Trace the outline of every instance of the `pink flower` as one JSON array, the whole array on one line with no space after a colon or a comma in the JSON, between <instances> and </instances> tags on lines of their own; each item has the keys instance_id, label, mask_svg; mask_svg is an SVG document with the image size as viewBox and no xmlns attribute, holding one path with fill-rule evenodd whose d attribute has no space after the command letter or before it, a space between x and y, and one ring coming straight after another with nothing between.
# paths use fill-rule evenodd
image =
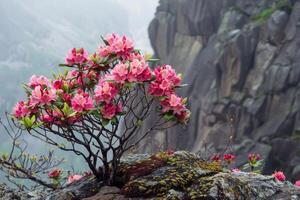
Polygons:
<instances>
[{"instance_id":1,"label":"pink flower","mask_svg":"<svg viewBox=\"0 0 300 200\"><path fill-rule=\"evenodd\" d=\"M73 110L79 112L91 110L94 108L93 103L93 101L91 97L86 93L80 93L78 92L73 98L71 101L71 103Z\"/></svg>"},{"instance_id":2,"label":"pink flower","mask_svg":"<svg viewBox=\"0 0 300 200\"><path fill-rule=\"evenodd\" d=\"M86 50L82 48L79 49L73 48L68 54L66 58L66 61L65 61L67 65L71 66L75 64L77 64L81 65L87 61L88 59L88 54Z\"/></svg>"},{"instance_id":3,"label":"pink flower","mask_svg":"<svg viewBox=\"0 0 300 200\"><path fill-rule=\"evenodd\" d=\"M56 89L57 90L62 89L63 83L63 81L61 80L57 80L53 81L53 84L52 84L55 90Z\"/></svg>"},{"instance_id":4,"label":"pink flower","mask_svg":"<svg viewBox=\"0 0 300 200\"><path fill-rule=\"evenodd\" d=\"M132 40L124 36L120 36L117 34L110 34L106 36L105 39L108 44L105 46L99 46L98 51L99 55L103 57L105 57L109 55L110 54L116 54L120 56L126 56L128 57L130 53L133 49L133 44Z\"/></svg>"},{"instance_id":5,"label":"pink flower","mask_svg":"<svg viewBox=\"0 0 300 200\"><path fill-rule=\"evenodd\" d=\"M212 161L219 163L221 162L221 159L219 154L214 154L211 158Z\"/></svg>"},{"instance_id":6,"label":"pink flower","mask_svg":"<svg viewBox=\"0 0 300 200\"><path fill-rule=\"evenodd\" d=\"M79 180L83 177L80 175L74 174L76 175L70 175L68 178L67 183L70 184Z\"/></svg>"},{"instance_id":7,"label":"pink flower","mask_svg":"<svg viewBox=\"0 0 300 200\"><path fill-rule=\"evenodd\" d=\"M150 80L152 75L151 72L150 68L147 66L144 60L140 60L134 59L130 64L130 70L128 74L128 81L131 82L142 82Z\"/></svg>"},{"instance_id":8,"label":"pink flower","mask_svg":"<svg viewBox=\"0 0 300 200\"><path fill-rule=\"evenodd\" d=\"M17 118L21 118L29 115L30 113L30 111L27 106L27 103L23 102L25 101L22 101L18 102L15 106L13 110L13 115Z\"/></svg>"},{"instance_id":9,"label":"pink flower","mask_svg":"<svg viewBox=\"0 0 300 200\"><path fill-rule=\"evenodd\" d=\"M43 114L41 117L41 121L48 123L53 122L53 117L47 114Z\"/></svg>"},{"instance_id":10,"label":"pink flower","mask_svg":"<svg viewBox=\"0 0 300 200\"><path fill-rule=\"evenodd\" d=\"M154 73L158 82L162 82L164 80L169 80L174 86L178 86L180 84L181 78L181 77L177 75L174 69L169 65L165 65L161 67L157 67L154 71Z\"/></svg>"},{"instance_id":11,"label":"pink flower","mask_svg":"<svg viewBox=\"0 0 300 200\"><path fill-rule=\"evenodd\" d=\"M286 178L283 172L281 171L275 171L272 175L275 179L282 182L285 181Z\"/></svg>"},{"instance_id":12,"label":"pink flower","mask_svg":"<svg viewBox=\"0 0 300 200\"><path fill-rule=\"evenodd\" d=\"M162 67L157 67L154 71L155 77L155 81L152 82L149 87L149 93L155 96L168 96L172 94L173 93L173 89L180 84L181 78L180 76L176 74L175 70L170 66L168 65L166 65Z\"/></svg>"},{"instance_id":13,"label":"pink flower","mask_svg":"<svg viewBox=\"0 0 300 200\"><path fill-rule=\"evenodd\" d=\"M298 180L295 182L295 186L300 187L300 180Z\"/></svg>"},{"instance_id":14,"label":"pink flower","mask_svg":"<svg viewBox=\"0 0 300 200\"><path fill-rule=\"evenodd\" d=\"M95 93L95 99L97 103L103 101L107 103L114 99L118 92L118 90L114 83L102 80L100 80L98 85L96 86Z\"/></svg>"},{"instance_id":15,"label":"pink flower","mask_svg":"<svg viewBox=\"0 0 300 200\"><path fill-rule=\"evenodd\" d=\"M248 154L248 162L251 164L257 164L255 163L261 159L261 158L260 154L255 154L252 153Z\"/></svg>"},{"instance_id":16,"label":"pink flower","mask_svg":"<svg viewBox=\"0 0 300 200\"><path fill-rule=\"evenodd\" d=\"M226 161L228 163L232 163L234 161L235 157L234 155L230 154L224 154L223 158L225 162Z\"/></svg>"},{"instance_id":17,"label":"pink flower","mask_svg":"<svg viewBox=\"0 0 300 200\"><path fill-rule=\"evenodd\" d=\"M62 173L62 170L60 169L54 169L48 173L48 177L51 178L56 179L60 177Z\"/></svg>"},{"instance_id":18,"label":"pink flower","mask_svg":"<svg viewBox=\"0 0 300 200\"><path fill-rule=\"evenodd\" d=\"M115 116L119 109L117 108L119 107L111 103L107 104L106 104L102 107L101 111L101 115L102 113L103 118L110 120Z\"/></svg>"},{"instance_id":19,"label":"pink flower","mask_svg":"<svg viewBox=\"0 0 300 200\"><path fill-rule=\"evenodd\" d=\"M128 70L129 67L128 64L124 63L120 63L118 64L112 69L111 73L113 76L114 81L116 81L118 83L124 83L127 78Z\"/></svg>"},{"instance_id":20,"label":"pink flower","mask_svg":"<svg viewBox=\"0 0 300 200\"><path fill-rule=\"evenodd\" d=\"M176 115L177 118L179 122L183 123L187 123L187 122L190 118L191 112L190 111L186 109L187 110L182 111L181 113Z\"/></svg>"},{"instance_id":21,"label":"pink flower","mask_svg":"<svg viewBox=\"0 0 300 200\"><path fill-rule=\"evenodd\" d=\"M170 97L162 101L161 100L162 112L167 112L171 110L172 110L174 114L181 114L181 113L185 108L183 104L183 99L179 97L175 96L177 95L172 94Z\"/></svg>"},{"instance_id":22,"label":"pink flower","mask_svg":"<svg viewBox=\"0 0 300 200\"><path fill-rule=\"evenodd\" d=\"M33 88L37 86L48 86L46 87L50 86L50 82L49 81L46 77L42 76L38 76L34 75L33 76L32 75L28 84L29 86Z\"/></svg>"},{"instance_id":23,"label":"pink flower","mask_svg":"<svg viewBox=\"0 0 300 200\"><path fill-rule=\"evenodd\" d=\"M233 171L231 172L237 173L241 172L241 170L237 168L234 168L230 170Z\"/></svg>"},{"instance_id":24,"label":"pink flower","mask_svg":"<svg viewBox=\"0 0 300 200\"><path fill-rule=\"evenodd\" d=\"M171 149L167 149L166 152L167 155L169 156L173 156L175 152Z\"/></svg>"},{"instance_id":25,"label":"pink flower","mask_svg":"<svg viewBox=\"0 0 300 200\"><path fill-rule=\"evenodd\" d=\"M40 104L42 105L51 103L56 97L56 91L53 89L46 89L48 88L42 89L41 86L36 86L32 92L30 98L30 105L33 106L37 106L35 105Z\"/></svg>"}]
</instances>

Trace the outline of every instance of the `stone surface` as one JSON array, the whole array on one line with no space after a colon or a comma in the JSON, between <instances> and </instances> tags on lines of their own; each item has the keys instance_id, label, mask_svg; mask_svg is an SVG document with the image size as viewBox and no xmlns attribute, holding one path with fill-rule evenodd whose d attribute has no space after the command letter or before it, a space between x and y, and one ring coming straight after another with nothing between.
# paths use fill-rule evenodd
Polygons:
<instances>
[{"instance_id":1,"label":"stone surface","mask_svg":"<svg viewBox=\"0 0 300 200\"><path fill-rule=\"evenodd\" d=\"M198 199L221 200L235 200L239 199L243 200L270 199L276 200L283 199L300 199L300 188L295 186L288 181L280 182L276 180L271 176L266 176L254 173L240 172L232 172L218 163L205 161L196 154L184 151L169 152L161 152L151 155L131 155L122 159L118 177L121 181L118 182L118 187L114 186L103 186L100 182L96 182L93 177L86 177L63 188L52 192L39 190L27 192L20 192L8 188L4 185L0 185L0 200L45 200L49 199L58 200L120 200L183 200Z\"/></svg>"},{"instance_id":2,"label":"stone surface","mask_svg":"<svg viewBox=\"0 0 300 200\"><path fill-rule=\"evenodd\" d=\"M222 152L232 136L232 144L238 146L248 139L257 145L265 148L254 148L246 147L252 151L262 151L257 153L261 153L271 164L265 165L264 171L284 170L291 179L292 173L297 174L295 169L300 163L293 158L299 156L300 148L300 105L300 47L300 2L293 0L269 1L247 0L161 0L155 16L149 27L150 40L156 55L164 63L168 63L184 74L184 82L190 86L180 90L180 94L189 98L190 106L192 113L191 119L187 127L177 127L167 131L166 137L162 137L163 133L152 134L141 150L151 152L161 149L186 149L196 152L211 144ZM292 145L286 151L282 150L282 144ZM268 16L262 16L266 11L270 10L275 8ZM235 154L245 154L239 147ZM150 118L148 124L155 120ZM148 128L146 123L142 130ZM230 122L228 118L235 119ZM284 162L279 161L284 158Z\"/></svg>"}]
</instances>

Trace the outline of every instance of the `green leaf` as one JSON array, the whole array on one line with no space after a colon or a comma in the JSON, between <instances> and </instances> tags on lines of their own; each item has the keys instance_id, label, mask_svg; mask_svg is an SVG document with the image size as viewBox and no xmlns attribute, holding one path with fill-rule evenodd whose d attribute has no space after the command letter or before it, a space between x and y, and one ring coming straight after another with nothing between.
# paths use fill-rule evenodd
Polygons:
<instances>
[{"instance_id":1,"label":"green leaf","mask_svg":"<svg viewBox=\"0 0 300 200\"><path fill-rule=\"evenodd\" d=\"M140 126L141 126L143 121L140 119L137 121L137 125Z\"/></svg>"},{"instance_id":2,"label":"green leaf","mask_svg":"<svg viewBox=\"0 0 300 200\"><path fill-rule=\"evenodd\" d=\"M64 143L61 143L57 145L59 148L65 148L66 147Z\"/></svg>"},{"instance_id":3,"label":"green leaf","mask_svg":"<svg viewBox=\"0 0 300 200\"><path fill-rule=\"evenodd\" d=\"M160 59L155 58L151 58L146 60L149 62L156 62L160 60Z\"/></svg>"},{"instance_id":4,"label":"green leaf","mask_svg":"<svg viewBox=\"0 0 300 200\"><path fill-rule=\"evenodd\" d=\"M1 157L2 157L3 160L7 160L9 155L7 154L9 153L2 153Z\"/></svg>"},{"instance_id":5,"label":"green leaf","mask_svg":"<svg viewBox=\"0 0 300 200\"><path fill-rule=\"evenodd\" d=\"M100 36L105 45L109 45L109 42L108 44L107 39L106 41L102 35Z\"/></svg>"},{"instance_id":6,"label":"green leaf","mask_svg":"<svg viewBox=\"0 0 300 200\"><path fill-rule=\"evenodd\" d=\"M176 119L174 115L172 114L166 114L163 116L166 121L172 121Z\"/></svg>"},{"instance_id":7,"label":"green leaf","mask_svg":"<svg viewBox=\"0 0 300 200\"><path fill-rule=\"evenodd\" d=\"M110 121L106 119L103 119L102 122L103 127L104 126L108 125Z\"/></svg>"}]
</instances>

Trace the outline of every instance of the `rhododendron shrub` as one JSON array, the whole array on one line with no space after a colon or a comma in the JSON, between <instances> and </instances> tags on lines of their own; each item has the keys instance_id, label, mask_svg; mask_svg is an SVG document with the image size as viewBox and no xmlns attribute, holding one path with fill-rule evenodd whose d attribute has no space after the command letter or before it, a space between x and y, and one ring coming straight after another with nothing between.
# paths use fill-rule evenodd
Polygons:
<instances>
[{"instance_id":1,"label":"rhododendron shrub","mask_svg":"<svg viewBox=\"0 0 300 200\"><path fill-rule=\"evenodd\" d=\"M146 59L140 51L134 49L133 43L128 37L112 34L103 39L104 44L99 46L97 52L90 55L84 48L74 48L68 53L65 62L59 66L69 69L64 73L55 74L52 80L42 76L33 75L25 87L28 98L16 104L13 111L14 118L34 136L65 151L72 151L84 158L93 174L99 179L113 181L122 154L135 145L153 131L164 129L180 123L184 124L189 120L190 112L186 107L187 99L178 96L175 91L181 87L181 76L175 72L171 66L167 65L158 66L152 70L149 66L150 59ZM136 136L143 122L153 112L157 113L157 119L153 126L146 130L140 138L135 138L136 143L132 143L132 138ZM57 136L63 140L56 140ZM111 154L113 159L108 159ZM64 145L61 141L67 141Z\"/></svg>"}]
</instances>

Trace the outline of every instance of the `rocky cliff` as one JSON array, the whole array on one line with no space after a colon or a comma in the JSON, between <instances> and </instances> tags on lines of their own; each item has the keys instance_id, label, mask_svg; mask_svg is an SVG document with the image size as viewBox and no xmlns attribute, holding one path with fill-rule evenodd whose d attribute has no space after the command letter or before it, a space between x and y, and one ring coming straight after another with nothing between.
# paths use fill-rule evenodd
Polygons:
<instances>
[{"instance_id":1,"label":"rocky cliff","mask_svg":"<svg viewBox=\"0 0 300 200\"><path fill-rule=\"evenodd\" d=\"M159 147L177 149L186 149L194 151L198 151L212 143L216 150L228 149L239 154L238 161L249 152L261 153L266 158L265 173L270 173L275 169L282 170L295 179L300 179L300 47L300 1L293 0L172 0L161 0L155 16L149 27L150 40L157 57L161 59L161 63L168 63L184 74L184 82L190 85L181 91L183 96L188 96L192 113L191 121L186 128L182 127L172 128L167 134L157 133L147 140L148 145L146 149L150 151Z\"/></svg>"},{"instance_id":2,"label":"rocky cliff","mask_svg":"<svg viewBox=\"0 0 300 200\"><path fill-rule=\"evenodd\" d=\"M179 151L175 152L159 152L153 155L145 154L137 154L124 157L121 161L121 166L118 175L119 182L118 187L114 186L103 186L101 182L96 182L93 176L83 178L78 181L68 185L63 189L59 189L55 191L38 190L29 192L19 192L7 188L0 185L0 199L7 200L77 200L81 199L86 200L184 200L198 199L209 200L248 200L265 199L282 200L291 199L296 200L300 199L300 188L295 186L287 181L281 182L271 176L264 176L256 173L234 172L224 168L218 162L205 162L197 155L184 151Z\"/></svg>"}]
</instances>

